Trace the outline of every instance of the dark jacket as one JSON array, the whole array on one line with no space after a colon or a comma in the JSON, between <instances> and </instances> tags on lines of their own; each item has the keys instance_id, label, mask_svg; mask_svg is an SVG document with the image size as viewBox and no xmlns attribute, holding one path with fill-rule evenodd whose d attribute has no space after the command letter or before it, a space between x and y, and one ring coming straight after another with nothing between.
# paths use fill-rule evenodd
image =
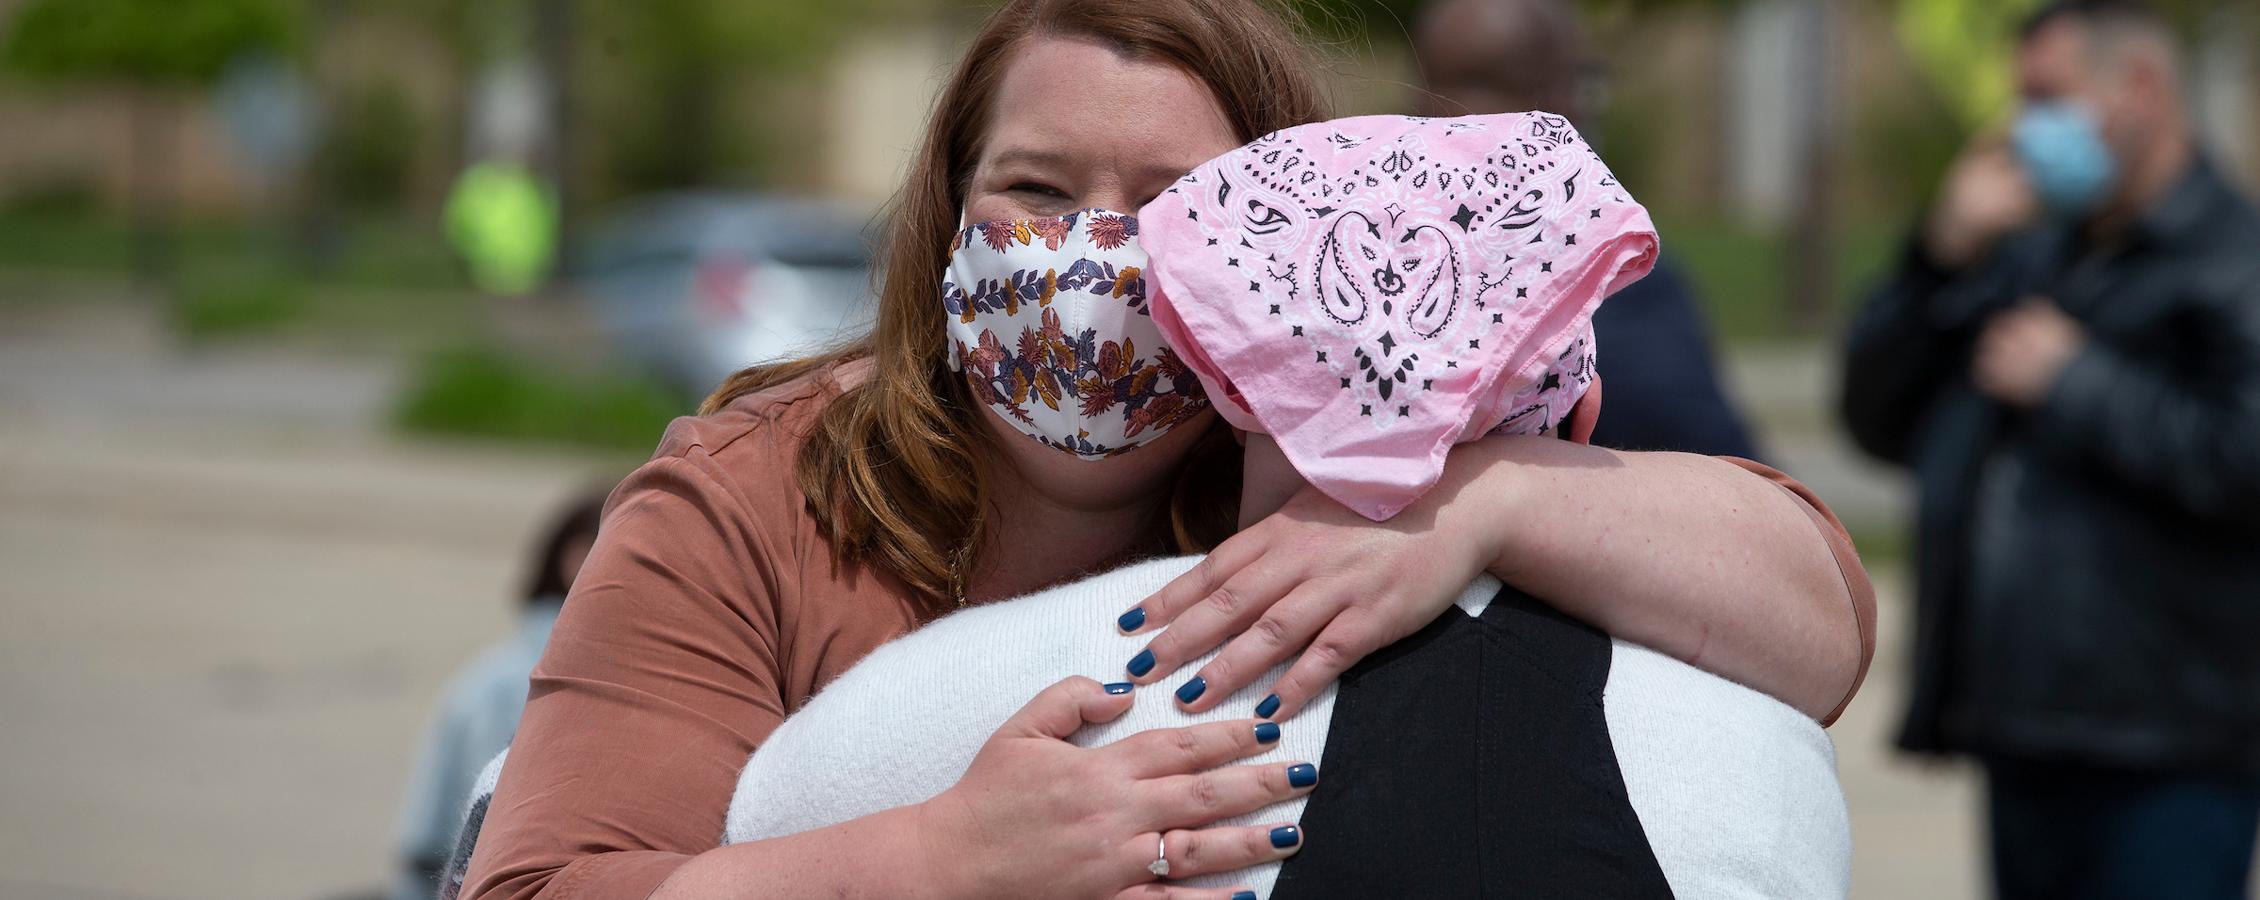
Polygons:
<instances>
[{"instance_id":1,"label":"dark jacket","mask_svg":"<svg viewBox=\"0 0 2260 900\"><path fill-rule=\"evenodd\" d=\"M2109 246L2089 245L2072 226L2046 227L2015 236L1969 272L1941 272L1912 241L1899 270L1874 296L1851 331L1841 409L1854 437L1869 453L1912 468L1919 486L1914 684L1899 744L1914 751L1992 753L2130 767L2260 771L2260 215L2200 160L2156 207ZM2020 412L1976 394L1968 375L1973 339L1987 317L2021 296L2048 296L2085 327L2089 340L2039 408Z\"/></svg>"},{"instance_id":2,"label":"dark jacket","mask_svg":"<svg viewBox=\"0 0 2260 900\"><path fill-rule=\"evenodd\" d=\"M1602 411L1590 441L1596 445L1625 450L1663 450L1762 459L1741 418L1725 398L1716 376L1705 325L1686 283L1666 257L1645 277L1602 302L1593 318L1598 354L1597 370L1604 386Z\"/></svg>"}]
</instances>

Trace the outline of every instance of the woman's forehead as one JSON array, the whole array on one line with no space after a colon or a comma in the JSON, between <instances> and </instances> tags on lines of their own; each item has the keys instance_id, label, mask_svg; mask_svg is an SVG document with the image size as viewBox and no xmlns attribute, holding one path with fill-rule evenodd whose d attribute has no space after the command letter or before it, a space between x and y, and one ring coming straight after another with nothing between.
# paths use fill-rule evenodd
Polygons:
<instances>
[{"instance_id":1,"label":"woman's forehead","mask_svg":"<svg viewBox=\"0 0 2260 900\"><path fill-rule=\"evenodd\" d=\"M1037 35L1020 44L1000 81L984 142L984 165L1016 163L1050 167L1113 168L1128 178L1174 178L1242 143L1209 88L1195 76L1169 63L1126 56L1096 41Z\"/></svg>"}]
</instances>

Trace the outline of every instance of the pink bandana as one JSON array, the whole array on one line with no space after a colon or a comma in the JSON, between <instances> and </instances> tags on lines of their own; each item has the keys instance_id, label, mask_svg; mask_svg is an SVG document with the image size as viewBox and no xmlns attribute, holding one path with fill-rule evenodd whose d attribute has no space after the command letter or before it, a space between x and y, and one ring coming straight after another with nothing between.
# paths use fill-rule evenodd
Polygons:
<instances>
[{"instance_id":1,"label":"pink bandana","mask_svg":"<svg viewBox=\"0 0 2260 900\"><path fill-rule=\"evenodd\" d=\"M1140 212L1153 319L1232 425L1272 436L1305 479L1374 521L1389 518L1434 486L1451 445L1496 431L1542 434L1556 427L1594 381L1590 316L1603 298L1649 272L1658 250L1652 222L1563 118L1543 112L1444 119L1370 115L1277 131L1198 167Z\"/></svg>"}]
</instances>

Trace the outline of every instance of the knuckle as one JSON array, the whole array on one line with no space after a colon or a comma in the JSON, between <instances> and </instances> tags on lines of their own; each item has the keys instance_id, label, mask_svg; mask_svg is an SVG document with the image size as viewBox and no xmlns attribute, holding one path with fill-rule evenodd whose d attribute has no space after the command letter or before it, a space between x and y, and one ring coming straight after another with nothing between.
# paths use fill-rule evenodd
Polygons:
<instances>
[{"instance_id":1,"label":"knuckle","mask_svg":"<svg viewBox=\"0 0 2260 900\"><path fill-rule=\"evenodd\" d=\"M1190 799L1194 807L1202 816L1216 815L1222 808L1227 794L1214 772L1205 772L1195 776L1190 789Z\"/></svg>"},{"instance_id":2,"label":"knuckle","mask_svg":"<svg viewBox=\"0 0 2260 900\"><path fill-rule=\"evenodd\" d=\"M1218 553L1213 552L1202 557L1195 565L1191 573L1193 585L1198 587L1204 592L1218 582L1218 573L1220 564L1217 560Z\"/></svg>"},{"instance_id":3,"label":"knuckle","mask_svg":"<svg viewBox=\"0 0 2260 900\"><path fill-rule=\"evenodd\" d=\"M1196 764L1203 757L1201 736L1193 728L1180 728L1171 732L1168 738L1169 752L1188 765Z\"/></svg>"},{"instance_id":4,"label":"knuckle","mask_svg":"<svg viewBox=\"0 0 2260 900\"><path fill-rule=\"evenodd\" d=\"M1354 648L1346 638L1338 635L1326 635L1313 642L1306 652L1313 662L1328 669L1343 669L1355 656Z\"/></svg>"},{"instance_id":5,"label":"knuckle","mask_svg":"<svg viewBox=\"0 0 2260 900\"><path fill-rule=\"evenodd\" d=\"M1287 646L1289 639L1289 625L1279 617L1274 615L1267 615L1257 620L1249 629L1250 634L1265 647L1279 648Z\"/></svg>"},{"instance_id":6,"label":"knuckle","mask_svg":"<svg viewBox=\"0 0 2260 900\"><path fill-rule=\"evenodd\" d=\"M1245 608L1247 600L1245 594L1227 585L1219 587L1212 591L1204 602L1218 612L1228 617L1235 615Z\"/></svg>"},{"instance_id":7,"label":"knuckle","mask_svg":"<svg viewBox=\"0 0 2260 900\"><path fill-rule=\"evenodd\" d=\"M1231 683L1230 679L1235 669L1228 654L1220 654L1213 659L1198 673L1212 688L1206 693L1220 695L1225 692L1217 690L1217 686Z\"/></svg>"},{"instance_id":8,"label":"knuckle","mask_svg":"<svg viewBox=\"0 0 2260 900\"><path fill-rule=\"evenodd\" d=\"M1182 844L1183 861L1186 866L1198 871L1206 871L1205 866L1215 855L1213 843L1205 832L1189 831L1173 832L1173 837Z\"/></svg>"}]
</instances>

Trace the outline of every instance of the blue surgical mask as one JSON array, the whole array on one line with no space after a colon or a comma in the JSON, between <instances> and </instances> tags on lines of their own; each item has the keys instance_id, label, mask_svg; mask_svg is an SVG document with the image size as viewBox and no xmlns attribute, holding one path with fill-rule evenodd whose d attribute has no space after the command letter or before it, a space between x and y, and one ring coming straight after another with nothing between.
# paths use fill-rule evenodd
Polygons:
<instances>
[{"instance_id":1,"label":"blue surgical mask","mask_svg":"<svg viewBox=\"0 0 2260 900\"><path fill-rule=\"evenodd\" d=\"M2041 202L2053 215L2076 216L2091 212L2100 203L2115 177L2115 162L2102 139L2100 126L2094 114L2082 105L2063 102L2034 103L2025 107L2015 122L2012 135L2013 148Z\"/></svg>"}]
</instances>

